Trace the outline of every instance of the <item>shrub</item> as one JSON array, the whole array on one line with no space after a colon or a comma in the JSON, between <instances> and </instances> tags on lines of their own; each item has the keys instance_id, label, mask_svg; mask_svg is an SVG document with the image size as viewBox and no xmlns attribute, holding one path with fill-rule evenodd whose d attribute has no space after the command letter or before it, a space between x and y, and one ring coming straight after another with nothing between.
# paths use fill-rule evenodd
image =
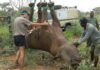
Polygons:
<instances>
[{"instance_id":1,"label":"shrub","mask_svg":"<svg viewBox=\"0 0 100 70\"><path fill-rule=\"evenodd\" d=\"M81 25L75 24L77 25L74 25L71 27L65 30L67 31L64 32L65 38L69 40L70 38L71 40L73 36L79 37L81 35L82 29L80 26Z\"/></svg>"}]
</instances>

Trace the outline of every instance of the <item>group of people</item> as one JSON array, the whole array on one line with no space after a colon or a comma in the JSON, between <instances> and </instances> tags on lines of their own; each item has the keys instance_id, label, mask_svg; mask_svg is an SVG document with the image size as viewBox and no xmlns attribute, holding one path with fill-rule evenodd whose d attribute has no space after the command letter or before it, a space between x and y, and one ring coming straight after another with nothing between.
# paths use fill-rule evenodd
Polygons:
<instances>
[{"instance_id":1,"label":"group of people","mask_svg":"<svg viewBox=\"0 0 100 70\"><path fill-rule=\"evenodd\" d=\"M99 25L96 18L95 19L94 14L93 10L90 14L90 17L89 18L83 17L85 18L80 19L80 24L83 29L83 32L80 38L76 43L75 41L75 45L78 46L82 43L86 41L87 41L87 47L90 47L91 49L90 53L91 55L91 60L94 64L95 68L97 66L99 58L100 48L100 38Z\"/></svg>"},{"instance_id":2,"label":"group of people","mask_svg":"<svg viewBox=\"0 0 100 70\"><path fill-rule=\"evenodd\" d=\"M32 29L36 27L40 27L45 25L48 26L48 23L46 22L41 23L43 24L39 23L34 24L30 21L29 20L29 13L27 11L23 11L19 14L21 15L15 19L13 26L13 33L15 46L19 49L18 50L16 54L16 59L15 63L16 65L14 66L19 67L23 67L24 65L25 49L25 35L27 35L30 31ZM94 61L94 65L96 68L99 59L100 47L100 38L99 25L96 18L95 19L94 14L93 10L90 14L90 17L88 19L84 17L85 18L80 19L80 25L82 26L83 30L83 32L80 38L77 42L74 43L74 45L78 46L82 43L86 41L87 41L87 46L89 47L90 45L91 49L91 61Z\"/></svg>"}]
</instances>

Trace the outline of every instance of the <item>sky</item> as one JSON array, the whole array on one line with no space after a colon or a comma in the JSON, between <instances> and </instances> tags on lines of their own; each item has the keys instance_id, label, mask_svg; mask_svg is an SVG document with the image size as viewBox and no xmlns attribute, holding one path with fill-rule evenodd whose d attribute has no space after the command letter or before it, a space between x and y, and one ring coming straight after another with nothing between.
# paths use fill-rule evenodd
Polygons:
<instances>
[{"instance_id":1,"label":"sky","mask_svg":"<svg viewBox=\"0 0 100 70\"><path fill-rule=\"evenodd\" d=\"M92 9L96 7L100 7L100 0L51 0L52 1L57 5L61 5L70 7L77 6L77 9L81 11L85 12L89 11L87 12L92 11ZM0 3L7 2L10 0L1 0ZM30 1L35 1L33 0L28 0ZM37 0L38 3L40 0ZM16 1L18 0L14 0L12 1ZM46 0L48 2L50 0ZM43 1L45 0L43 0L41 0ZM26 0L26 1L27 1L27 0Z\"/></svg>"}]
</instances>

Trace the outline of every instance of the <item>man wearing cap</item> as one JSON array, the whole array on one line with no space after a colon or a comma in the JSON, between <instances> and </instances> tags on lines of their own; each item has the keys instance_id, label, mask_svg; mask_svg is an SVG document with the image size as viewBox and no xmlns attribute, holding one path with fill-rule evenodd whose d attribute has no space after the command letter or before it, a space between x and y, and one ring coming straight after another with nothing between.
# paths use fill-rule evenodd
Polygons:
<instances>
[{"instance_id":1,"label":"man wearing cap","mask_svg":"<svg viewBox=\"0 0 100 70\"><path fill-rule=\"evenodd\" d=\"M82 18L81 20L80 18L80 23L81 27L85 30L84 31L81 36L79 40L73 44L77 46L86 41L89 40L91 41L91 61L94 61L94 66L96 67L99 59L100 47L100 33L96 27L89 23L88 24L88 20L86 18Z\"/></svg>"},{"instance_id":2,"label":"man wearing cap","mask_svg":"<svg viewBox=\"0 0 100 70\"><path fill-rule=\"evenodd\" d=\"M19 17L18 17L14 20L13 29L14 41L15 45L18 49L17 53L16 54L16 63L15 68L16 66L23 67L24 63L25 51L25 35L27 35L28 34L30 29L32 29L33 26L42 26L47 25L45 26L49 25L46 23L38 24L40 23L36 24L31 24L33 23L29 21L29 13L26 11L22 11Z\"/></svg>"}]
</instances>

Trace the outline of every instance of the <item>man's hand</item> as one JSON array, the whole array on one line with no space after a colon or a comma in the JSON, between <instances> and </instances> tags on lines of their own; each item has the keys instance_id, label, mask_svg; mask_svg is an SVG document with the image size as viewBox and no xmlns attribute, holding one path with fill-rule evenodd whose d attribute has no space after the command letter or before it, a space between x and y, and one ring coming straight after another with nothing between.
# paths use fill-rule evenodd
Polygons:
<instances>
[{"instance_id":1,"label":"man's hand","mask_svg":"<svg viewBox=\"0 0 100 70\"><path fill-rule=\"evenodd\" d=\"M41 23L34 23L33 26L48 26L49 25L48 22L45 22Z\"/></svg>"},{"instance_id":2,"label":"man's hand","mask_svg":"<svg viewBox=\"0 0 100 70\"><path fill-rule=\"evenodd\" d=\"M49 26L48 22L45 22L41 23L33 23L32 25L32 29L36 29L37 28L47 26L45 27Z\"/></svg>"},{"instance_id":3,"label":"man's hand","mask_svg":"<svg viewBox=\"0 0 100 70\"><path fill-rule=\"evenodd\" d=\"M79 42L75 42L72 44L76 46L74 47L77 47L81 44Z\"/></svg>"}]
</instances>

